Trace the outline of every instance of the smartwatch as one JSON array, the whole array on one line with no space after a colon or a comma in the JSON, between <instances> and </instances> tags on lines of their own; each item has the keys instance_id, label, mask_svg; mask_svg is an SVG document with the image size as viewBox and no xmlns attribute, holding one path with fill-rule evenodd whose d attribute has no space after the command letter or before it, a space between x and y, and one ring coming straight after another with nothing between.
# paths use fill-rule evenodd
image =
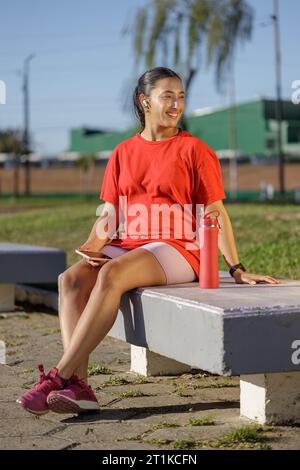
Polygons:
<instances>
[{"instance_id":1,"label":"smartwatch","mask_svg":"<svg viewBox=\"0 0 300 470\"><path fill-rule=\"evenodd\" d=\"M246 270L242 263L238 263L238 264L231 266L230 270L229 271L230 275L233 277L234 277L233 274L237 269L240 269L245 272Z\"/></svg>"}]
</instances>

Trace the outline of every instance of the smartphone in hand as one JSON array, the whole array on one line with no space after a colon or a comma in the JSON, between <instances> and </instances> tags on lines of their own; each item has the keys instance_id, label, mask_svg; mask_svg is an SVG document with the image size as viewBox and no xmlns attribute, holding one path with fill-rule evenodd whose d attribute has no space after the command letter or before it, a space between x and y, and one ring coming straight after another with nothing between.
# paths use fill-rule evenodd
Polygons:
<instances>
[{"instance_id":1,"label":"smartphone in hand","mask_svg":"<svg viewBox=\"0 0 300 470\"><path fill-rule=\"evenodd\" d=\"M75 252L85 258L94 261L98 261L110 259L108 256L104 255L100 252L95 252L77 249L75 249Z\"/></svg>"}]
</instances>

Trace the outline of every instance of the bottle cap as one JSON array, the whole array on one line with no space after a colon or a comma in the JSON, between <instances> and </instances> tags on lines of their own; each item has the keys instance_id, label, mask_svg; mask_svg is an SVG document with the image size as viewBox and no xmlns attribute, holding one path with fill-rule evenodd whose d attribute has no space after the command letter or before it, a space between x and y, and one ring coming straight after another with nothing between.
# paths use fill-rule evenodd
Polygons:
<instances>
[{"instance_id":1,"label":"bottle cap","mask_svg":"<svg viewBox=\"0 0 300 470\"><path fill-rule=\"evenodd\" d=\"M205 214L203 218L201 218L200 227L219 227L220 229L220 225L218 219L220 212L217 210L212 210ZM213 213L217 213L217 215L213 216L209 215Z\"/></svg>"}]
</instances>

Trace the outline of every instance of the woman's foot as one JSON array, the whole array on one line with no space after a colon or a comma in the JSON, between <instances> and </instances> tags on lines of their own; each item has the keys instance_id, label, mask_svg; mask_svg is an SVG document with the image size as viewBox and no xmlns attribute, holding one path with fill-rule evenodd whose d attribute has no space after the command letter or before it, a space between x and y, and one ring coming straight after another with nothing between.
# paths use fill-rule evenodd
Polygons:
<instances>
[{"instance_id":1,"label":"woman's foot","mask_svg":"<svg viewBox=\"0 0 300 470\"><path fill-rule=\"evenodd\" d=\"M82 379L75 375L73 375L66 385L63 390L57 390L50 393L47 398L47 402L50 410L59 413L77 413L94 412L99 410L99 405L96 397L91 387Z\"/></svg>"},{"instance_id":2,"label":"woman's foot","mask_svg":"<svg viewBox=\"0 0 300 470\"><path fill-rule=\"evenodd\" d=\"M15 401L19 404L27 411L35 414L40 415L47 413L49 409L47 402L47 397L51 391L62 389L68 381L59 376L57 368L52 368L47 375L45 374L43 364L38 366L40 373L40 378L39 382L35 384L33 388L22 395Z\"/></svg>"}]
</instances>

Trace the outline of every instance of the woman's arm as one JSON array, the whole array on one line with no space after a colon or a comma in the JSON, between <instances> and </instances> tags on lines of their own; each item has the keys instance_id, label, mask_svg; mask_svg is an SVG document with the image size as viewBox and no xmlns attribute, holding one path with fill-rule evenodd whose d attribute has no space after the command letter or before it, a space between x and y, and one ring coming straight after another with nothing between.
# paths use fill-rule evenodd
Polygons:
<instances>
[{"instance_id":1,"label":"woman's arm","mask_svg":"<svg viewBox=\"0 0 300 470\"><path fill-rule=\"evenodd\" d=\"M79 249L90 251L100 251L104 246L110 242L114 234L119 227L119 223L118 212L115 205L109 202L105 202L100 215L95 222L87 239L80 247Z\"/></svg>"},{"instance_id":2,"label":"woman's arm","mask_svg":"<svg viewBox=\"0 0 300 470\"><path fill-rule=\"evenodd\" d=\"M225 261L229 268L234 265L240 262L238 255L231 223L229 216L225 207L222 200L219 200L205 207L205 214L211 210L217 210L220 212L219 221L220 225L219 238L219 248Z\"/></svg>"},{"instance_id":3,"label":"woman's arm","mask_svg":"<svg viewBox=\"0 0 300 470\"><path fill-rule=\"evenodd\" d=\"M233 232L231 221L222 200L219 200L205 207L205 214L211 210L218 210L220 214L219 218L220 228L218 241L218 245L224 259L229 268L234 265L240 262L238 255ZM258 275L245 272L238 268L233 274L236 283L244 283L255 284L258 282L278 283L281 282L269 276Z\"/></svg>"}]
</instances>

